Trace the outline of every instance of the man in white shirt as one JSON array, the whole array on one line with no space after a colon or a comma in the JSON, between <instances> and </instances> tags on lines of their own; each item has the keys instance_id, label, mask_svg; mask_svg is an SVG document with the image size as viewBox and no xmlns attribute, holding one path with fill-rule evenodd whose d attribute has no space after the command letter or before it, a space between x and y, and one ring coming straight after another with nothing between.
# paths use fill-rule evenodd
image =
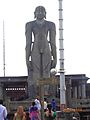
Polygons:
<instances>
[{"instance_id":1,"label":"man in white shirt","mask_svg":"<svg viewBox=\"0 0 90 120\"><path fill-rule=\"evenodd\" d=\"M37 97L34 102L35 102L35 105L38 109L39 115L40 120L41 119L41 115L40 111L41 109L41 105L38 97Z\"/></svg>"},{"instance_id":2,"label":"man in white shirt","mask_svg":"<svg viewBox=\"0 0 90 120\"><path fill-rule=\"evenodd\" d=\"M44 112L46 112L47 108L47 101L45 97L44 99Z\"/></svg>"},{"instance_id":3,"label":"man in white shirt","mask_svg":"<svg viewBox=\"0 0 90 120\"><path fill-rule=\"evenodd\" d=\"M7 110L5 106L3 106L3 100L0 99L0 120L5 120L5 119L7 116Z\"/></svg>"},{"instance_id":4,"label":"man in white shirt","mask_svg":"<svg viewBox=\"0 0 90 120\"><path fill-rule=\"evenodd\" d=\"M40 102L38 98L36 98L35 101L36 106L40 112L41 109L41 105Z\"/></svg>"}]
</instances>

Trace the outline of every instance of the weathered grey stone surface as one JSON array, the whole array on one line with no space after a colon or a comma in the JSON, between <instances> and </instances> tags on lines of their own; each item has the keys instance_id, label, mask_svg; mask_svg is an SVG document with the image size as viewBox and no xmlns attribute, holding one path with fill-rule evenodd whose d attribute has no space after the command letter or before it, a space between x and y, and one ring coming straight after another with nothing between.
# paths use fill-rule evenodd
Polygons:
<instances>
[{"instance_id":1,"label":"weathered grey stone surface","mask_svg":"<svg viewBox=\"0 0 90 120\"><path fill-rule=\"evenodd\" d=\"M45 20L46 16L46 11L44 7L42 6L37 6L34 13L35 17L35 20L30 22L27 22L25 27L26 43L26 61L28 72L28 90L31 91L31 90L30 86L33 85L35 86L40 78L46 78L50 77L50 69L56 67L57 58L56 53L56 28L54 23L50 21ZM32 90L34 91L36 90Z\"/></svg>"},{"instance_id":2,"label":"weathered grey stone surface","mask_svg":"<svg viewBox=\"0 0 90 120\"><path fill-rule=\"evenodd\" d=\"M3 99L3 85L4 84L0 83L0 99L4 100Z\"/></svg>"}]
</instances>

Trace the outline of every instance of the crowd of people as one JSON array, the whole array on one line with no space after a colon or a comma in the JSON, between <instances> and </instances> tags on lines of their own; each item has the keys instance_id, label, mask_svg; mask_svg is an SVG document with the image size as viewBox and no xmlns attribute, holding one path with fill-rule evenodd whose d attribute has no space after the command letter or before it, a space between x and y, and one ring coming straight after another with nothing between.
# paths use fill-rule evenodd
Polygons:
<instances>
[{"instance_id":1,"label":"crowd of people","mask_svg":"<svg viewBox=\"0 0 90 120\"><path fill-rule=\"evenodd\" d=\"M37 120L41 120L41 114L42 106L42 102L40 102L40 101L37 97L36 99L31 102L33 103L29 106L28 110L29 118L27 119L27 115L25 111L24 112L24 107L20 105L19 107L18 105L18 107L15 113L14 112L13 120ZM49 104L46 98L44 98L44 104L43 102L44 107L43 105L44 111L43 115L44 113L44 120L55 120L56 116L56 104L55 99L52 99L51 104L49 101ZM0 100L0 120L9 120L7 117L8 113L7 109L3 104L3 100Z\"/></svg>"},{"instance_id":2,"label":"crowd of people","mask_svg":"<svg viewBox=\"0 0 90 120\"><path fill-rule=\"evenodd\" d=\"M56 118L56 104L55 99L52 99L51 103L48 103L47 99L45 97L44 99L44 105L43 103L44 107L43 105L44 109L44 120L55 120ZM42 106L38 98L36 98L32 103L32 104L29 108L29 114L30 120L41 120L41 112Z\"/></svg>"}]
</instances>

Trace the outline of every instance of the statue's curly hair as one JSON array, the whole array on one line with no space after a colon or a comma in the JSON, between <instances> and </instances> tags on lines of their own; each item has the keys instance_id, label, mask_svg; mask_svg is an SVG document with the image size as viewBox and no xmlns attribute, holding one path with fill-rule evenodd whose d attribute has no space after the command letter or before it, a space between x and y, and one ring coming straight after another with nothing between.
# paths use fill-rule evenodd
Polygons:
<instances>
[{"instance_id":1,"label":"statue's curly hair","mask_svg":"<svg viewBox=\"0 0 90 120\"><path fill-rule=\"evenodd\" d=\"M36 13L38 9L42 9L42 10L45 14L44 13L44 18L46 18L46 11L44 7L42 6L38 6L35 8L34 17L35 19L36 17Z\"/></svg>"}]
</instances>

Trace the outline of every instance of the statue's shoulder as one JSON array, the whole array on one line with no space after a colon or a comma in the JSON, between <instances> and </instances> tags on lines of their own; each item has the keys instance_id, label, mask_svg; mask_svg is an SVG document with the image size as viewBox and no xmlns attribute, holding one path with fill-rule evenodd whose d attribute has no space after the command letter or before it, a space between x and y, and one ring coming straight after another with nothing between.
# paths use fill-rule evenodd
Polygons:
<instances>
[{"instance_id":1,"label":"statue's shoulder","mask_svg":"<svg viewBox=\"0 0 90 120\"><path fill-rule=\"evenodd\" d=\"M34 26L32 25L36 22L34 21L36 20L32 21L26 23L26 27L29 26L29 27Z\"/></svg>"},{"instance_id":2,"label":"statue's shoulder","mask_svg":"<svg viewBox=\"0 0 90 120\"><path fill-rule=\"evenodd\" d=\"M51 28L55 28L55 23L51 21L45 21L46 23L49 27L49 28L53 29Z\"/></svg>"},{"instance_id":3,"label":"statue's shoulder","mask_svg":"<svg viewBox=\"0 0 90 120\"><path fill-rule=\"evenodd\" d=\"M51 21L45 20L46 23L51 25L55 25L55 23Z\"/></svg>"}]
</instances>

